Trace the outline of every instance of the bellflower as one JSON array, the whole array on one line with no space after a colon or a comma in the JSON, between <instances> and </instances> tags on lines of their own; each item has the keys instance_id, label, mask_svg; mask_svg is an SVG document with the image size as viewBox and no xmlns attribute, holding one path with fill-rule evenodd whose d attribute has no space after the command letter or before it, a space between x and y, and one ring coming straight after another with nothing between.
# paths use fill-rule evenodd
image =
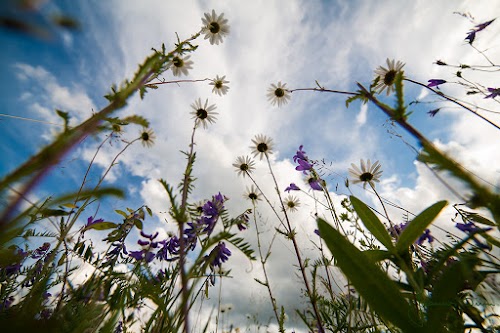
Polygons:
<instances>
[{"instance_id":1,"label":"bellflower","mask_svg":"<svg viewBox=\"0 0 500 333\"><path fill-rule=\"evenodd\" d=\"M294 183L290 183L290 184L285 190L285 192L295 191L299 191L301 189Z\"/></svg>"},{"instance_id":2,"label":"bellflower","mask_svg":"<svg viewBox=\"0 0 500 333\"><path fill-rule=\"evenodd\" d=\"M494 98L498 96L500 96L500 88L488 88L488 91L491 93L484 98Z\"/></svg>"},{"instance_id":3,"label":"bellflower","mask_svg":"<svg viewBox=\"0 0 500 333\"><path fill-rule=\"evenodd\" d=\"M427 86L430 87L435 87L439 88L438 86L447 82L446 80L438 79L431 79L427 81L429 82Z\"/></svg>"}]
</instances>

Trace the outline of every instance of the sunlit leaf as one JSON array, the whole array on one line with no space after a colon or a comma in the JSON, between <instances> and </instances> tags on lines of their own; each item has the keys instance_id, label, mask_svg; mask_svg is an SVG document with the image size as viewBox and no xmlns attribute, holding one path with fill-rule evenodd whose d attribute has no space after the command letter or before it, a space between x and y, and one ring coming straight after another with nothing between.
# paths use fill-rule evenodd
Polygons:
<instances>
[{"instance_id":1,"label":"sunlit leaf","mask_svg":"<svg viewBox=\"0 0 500 333\"><path fill-rule=\"evenodd\" d=\"M409 246L413 244L422 234L437 216L446 205L448 203L445 201L441 201L434 204L426 209L412 220L410 223L408 223L399 237L396 245L396 249L399 254L407 250Z\"/></svg>"},{"instance_id":2,"label":"sunlit leaf","mask_svg":"<svg viewBox=\"0 0 500 333\"><path fill-rule=\"evenodd\" d=\"M391 238L385 227L382 223L372 211L372 210L361 201L354 196L350 196L350 200L356 212L360 218L367 229L372 233L374 237L384 245L387 249L391 250L393 247L392 243Z\"/></svg>"}]
</instances>

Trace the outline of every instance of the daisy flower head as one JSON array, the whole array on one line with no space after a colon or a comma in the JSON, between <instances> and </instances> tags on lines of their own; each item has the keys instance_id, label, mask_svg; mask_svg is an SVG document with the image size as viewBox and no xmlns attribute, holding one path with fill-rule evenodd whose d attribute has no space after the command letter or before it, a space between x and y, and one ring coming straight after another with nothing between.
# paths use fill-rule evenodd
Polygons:
<instances>
[{"instance_id":1,"label":"daisy flower head","mask_svg":"<svg viewBox=\"0 0 500 333\"><path fill-rule=\"evenodd\" d=\"M284 200L283 203L285 207L285 209L291 212L295 212L300 205L299 199L296 197L292 195L288 195Z\"/></svg>"},{"instance_id":2,"label":"daisy flower head","mask_svg":"<svg viewBox=\"0 0 500 333\"><path fill-rule=\"evenodd\" d=\"M362 158L360 161L360 169L355 164L351 164L352 168L348 170L354 184L363 183L363 187L366 188L366 184L370 184L371 187L375 188L375 182L379 182L379 178L381 177L383 171L381 169L381 165L378 160L372 165L369 158L366 164Z\"/></svg>"},{"instance_id":3,"label":"daisy flower head","mask_svg":"<svg viewBox=\"0 0 500 333\"><path fill-rule=\"evenodd\" d=\"M194 111L191 112L196 123L196 127L201 124L206 130L208 123L215 123L216 117L218 113L213 111L217 107L213 104L208 107L208 98L205 102L204 105L199 97L191 106Z\"/></svg>"},{"instance_id":4,"label":"daisy flower head","mask_svg":"<svg viewBox=\"0 0 500 333\"><path fill-rule=\"evenodd\" d=\"M401 72L405 64L400 61L391 60L387 59L386 61L387 65L387 68L380 66L375 70L376 77L379 81L374 88L378 93L382 93L387 88L387 96L394 90L394 86L396 75Z\"/></svg>"},{"instance_id":5,"label":"daisy flower head","mask_svg":"<svg viewBox=\"0 0 500 333\"><path fill-rule=\"evenodd\" d=\"M205 35L205 39L209 39L211 45L215 44L217 45L223 42L223 37L229 34L230 28L228 24L228 20L224 18L224 13L217 15L213 9L211 14L206 12L202 20L203 26L202 31Z\"/></svg>"},{"instance_id":6,"label":"daisy flower head","mask_svg":"<svg viewBox=\"0 0 500 333\"><path fill-rule=\"evenodd\" d=\"M260 191L256 188L256 186L252 184L250 187L247 187L247 190L243 196L245 198L252 201L254 203L256 203L256 201L261 201L261 195Z\"/></svg>"},{"instance_id":7,"label":"daisy flower head","mask_svg":"<svg viewBox=\"0 0 500 333\"><path fill-rule=\"evenodd\" d=\"M178 56L174 56L173 58L168 65L169 68L171 68L174 76L188 75L188 70L192 69L192 64L194 63L190 60L190 56L182 57Z\"/></svg>"},{"instance_id":8,"label":"daisy flower head","mask_svg":"<svg viewBox=\"0 0 500 333\"><path fill-rule=\"evenodd\" d=\"M140 139L143 146L148 148L152 147L156 138L156 137L152 129L147 128L143 128L143 129L140 133Z\"/></svg>"},{"instance_id":9,"label":"daisy flower head","mask_svg":"<svg viewBox=\"0 0 500 333\"><path fill-rule=\"evenodd\" d=\"M255 166L255 162L248 156L238 156L236 160L232 165L237 169L238 175L242 175L244 177L255 169L254 164Z\"/></svg>"},{"instance_id":10,"label":"daisy flower head","mask_svg":"<svg viewBox=\"0 0 500 333\"><path fill-rule=\"evenodd\" d=\"M263 157L273 153L272 148L273 150L273 140L270 138L262 134L260 134L255 136L255 137L252 141L254 145L249 147L252 149L252 153L255 157L259 156L261 161Z\"/></svg>"},{"instance_id":11,"label":"daisy flower head","mask_svg":"<svg viewBox=\"0 0 500 333\"><path fill-rule=\"evenodd\" d=\"M267 97L268 97L268 101L270 101L273 106L277 104L278 107L287 103L290 99L290 91L286 89L286 83L282 85L281 81L277 83L279 84L271 84L271 86L268 90Z\"/></svg>"},{"instance_id":12,"label":"daisy flower head","mask_svg":"<svg viewBox=\"0 0 500 333\"><path fill-rule=\"evenodd\" d=\"M220 77L217 75L215 79L214 79L210 81L213 81L208 84L214 86L212 90L212 92L219 95L220 96L225 95L229 89L228 85L226 84L230 82L225 80L225 76Z\"/></svg>"}]
</instances>

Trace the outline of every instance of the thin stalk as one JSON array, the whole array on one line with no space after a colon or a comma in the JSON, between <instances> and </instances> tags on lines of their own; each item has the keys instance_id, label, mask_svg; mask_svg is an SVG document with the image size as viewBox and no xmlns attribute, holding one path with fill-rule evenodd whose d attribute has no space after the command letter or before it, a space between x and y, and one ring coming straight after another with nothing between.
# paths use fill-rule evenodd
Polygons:
<instances>
[{"instance_id":1,"label":"thin stalk","mask_svg":"<svg viewBox=\"0 0 500 333\"><path fill-rule=\"evenodd\" d=\"M322 321L319 312L316 301L316 297L314 296L309 283L303 262L298 245L296 239L295 234L292 229L288 215L283 203L278 184L276 178L272 169L268 154L265 153L266 158L270 172L274 182L276 191L277 192L281 207L285 217L286 224L288 236L292 242L299 265L300 270L303 278L307 293L313 307L314 314L316 318L318 327L322 333L324 332Z\"/></svg>"}]
</instances>

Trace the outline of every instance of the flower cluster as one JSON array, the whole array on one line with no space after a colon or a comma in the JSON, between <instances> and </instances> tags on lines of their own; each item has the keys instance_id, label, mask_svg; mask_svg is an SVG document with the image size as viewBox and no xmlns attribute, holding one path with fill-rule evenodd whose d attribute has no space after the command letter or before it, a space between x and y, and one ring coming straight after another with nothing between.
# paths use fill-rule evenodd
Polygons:
<instances>
[{"instance_id":1,"label":"flower cluster","mask_svg":"<svg viewBox=\"0 0 500 333\"><path fill-rule=\"evenodd\" d=\"M197 237L202 234L206 234L210 236L214 229L217 221L223 212L224 210L224 203L227 198L219 192L218 194L213 196L211 200L207 201L202 207L201 216L195 221L187 223L188 227L185 231L185 235L187 243L189 248L194 249L197 241Z\"/></svg>"},{"instance_id":2,"label":"flower cluster","mask_svg":"<svg viewBox=\"0 0 500 333\"><path fill-rule=\"evenodd\" d=\"M313 162L307 157L306 153L303 149L303 145L300 145L296 153L293 157L293 161L298 164L295 169L302 172L304 175L308 176L307 182L313 190L322 191L324 182L322 179L317 176L313 169ZM301 190L292 182L284 191L290 192L292 190Z\"/></svg>"},{"instance_id":3,"label":"flower cluster","mask_svg":"<svg viewBox=\"0 0 500 333\"><path fill-rule=\"evenodd\" d=\"M156 257L158 259L166 261L173 261L178 259L180 257L178 257L180 249L180 241L178 237L174 235L167 240L164 240L157 243L162 244L162 248L157 252Z\"/></svg>"},{"instance_id":4,"label":"flower cluster","mask_svg":"<svg viewBox=\"0 0 500 333\"><path fill-rule=\"evenodd\" d=\"M491 227L487 228L480 228L476 226L473 222L469 222L465 223L458 223L454 226L458 229L471 236L474 242L479 248L486 249L491 249L491 245L483 243L478 240L474 235L478 233L486 232L492 230L492 228Z\"/></svg>"},{"instance_id":5,"label":"flower cluster","mask_svg":"<svg viewBox=\"0 0 500 333\"><path fill-rule=\"evenodd\" d=\"M139 261L144 260L149 263L155 258L155 254L150 250L158 248L158 242L153 240L158 237L158 232L152 235L145 234L142 230L139 234L145 239L140 239L136 242L143 248L139 251L130 251L129 256Z\"/></svg>"},{"instance_id":6,"label":"flower cluster","mask_svg":"<svg viewBox=\"0 0 500 333\"><path fill-rule=\"evenodd\" d=\"M227 248L224 242L219 242L217 246L215 247L214 248L208 256L206 256L207 260L210 260L210 264L211 268L216 266L220 268L222 264L223 263L227 261L229 256L231 255L231 251Z\"/></svg>"},{"instance_id":7,"label":"flower cluster","mask_svg":"<svg viewBox=\"0 0 500 333\"><path fill-rule=\"evenodd\" d=\"M391 236L397 239L410 222L405 222L407 223L401 223L397 225L391 226L388 230ZM422 235L415 241L415 244L420 245L422 245L426 240L430 243L434 242L434 238L431 234L429 229L426 229Z\"/></svg>"}]
</instances>

